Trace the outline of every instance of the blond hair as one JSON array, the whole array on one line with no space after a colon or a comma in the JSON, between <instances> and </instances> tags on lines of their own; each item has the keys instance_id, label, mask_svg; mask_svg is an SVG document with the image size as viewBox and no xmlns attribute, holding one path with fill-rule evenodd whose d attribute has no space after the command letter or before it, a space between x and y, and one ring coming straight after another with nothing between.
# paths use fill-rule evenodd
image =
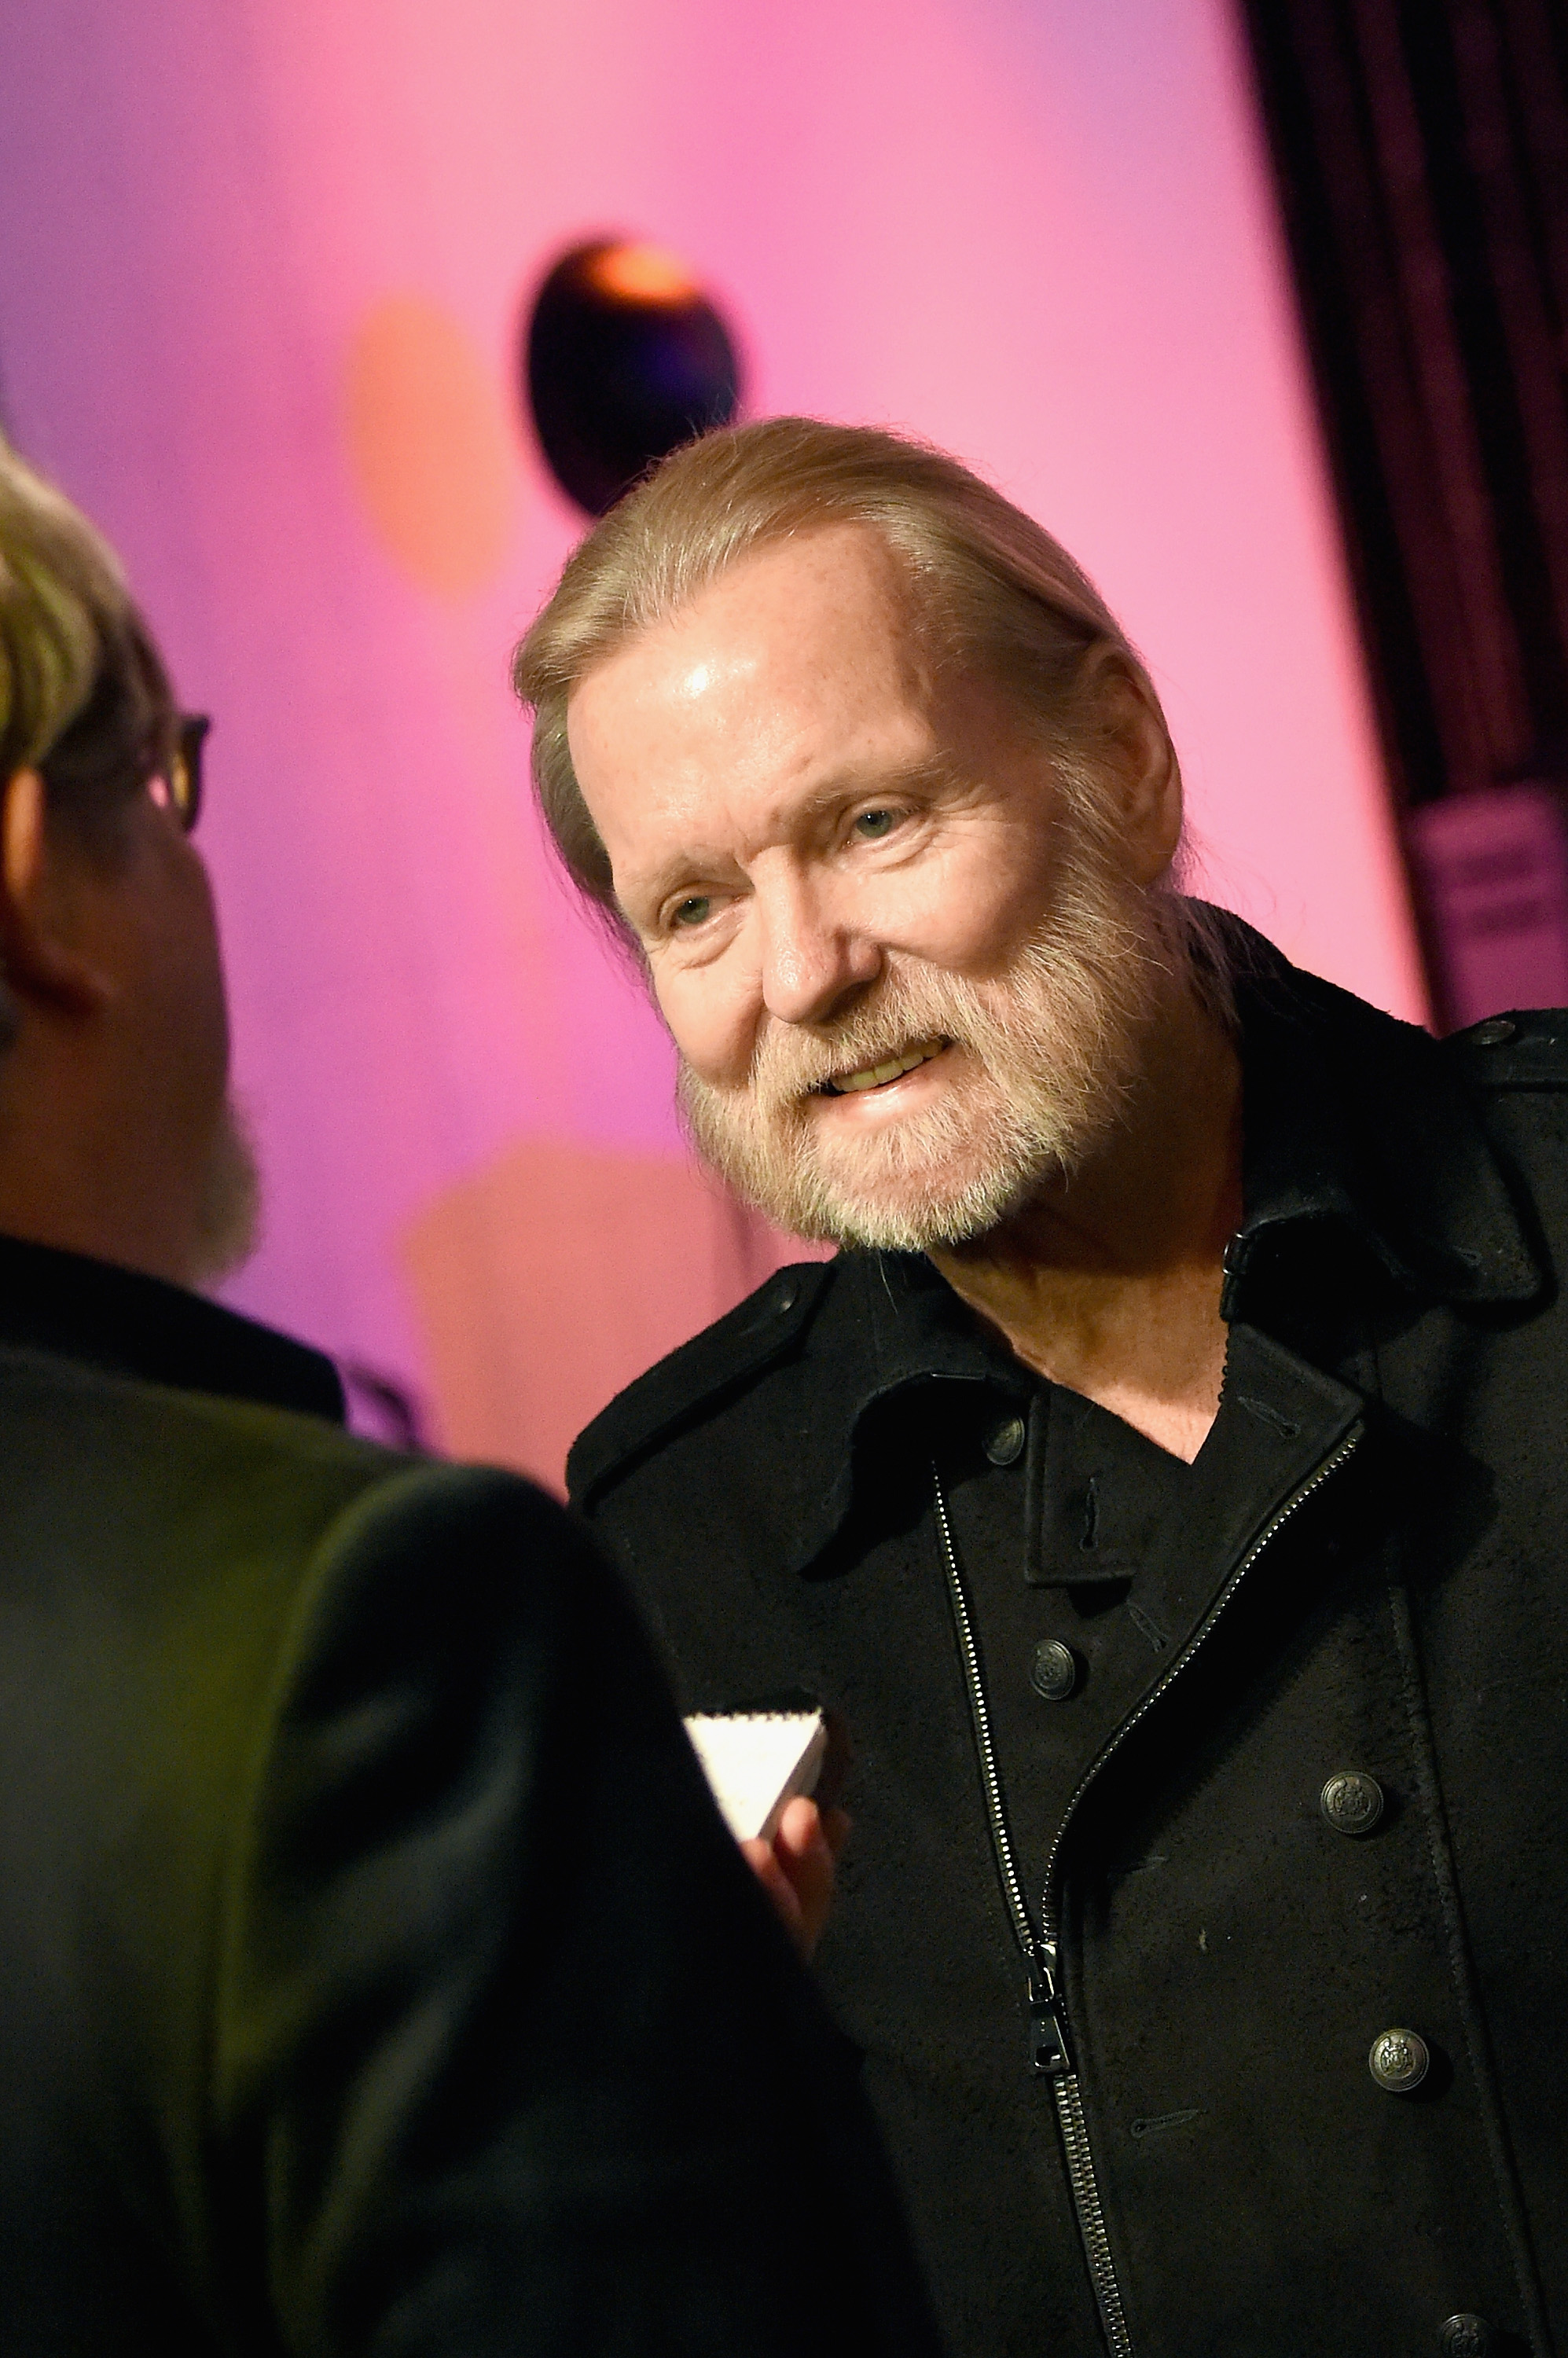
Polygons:
<instances>
[{"instance_id":1,"label":"blond hair","mask_svg":"<svg viewBox=\"0 0 1568 2358\"><path fill-rule=\"evenodd\" d=\"M1159 704L1142 661L1091 581L1059 542L994 488L941 450L887 431L782 416L710 434L672 455L593 527L568 562L553 595L516 650L512 678L520 698L535 711L532 770L535 794L554 845L574 882L623 933L609 860L577 783L567 734L568 700L580 681L621 645L675 613L748 553L791 535L838 524L860 524L878 534L902 574L914 622L936 669L957 665L989 676L1050 749L1064 790L1082 825L1104 821L1104 795L1095 796L1097 704L1085 684L1101 678L1107 657ZM1185 940L1211 931L1197 907L1169 897L1169 931Z\"/></svg>"},{"instance_id":2,"label":"blond hair","mask_svg":"<svg viewBox=\"0 0 1568 2358\"><path fill-rule=\"evenodd\" d=\"M44 778L50 813L101 844L111 840L118 810L171 759L178 721L166 667L109 546L81 513L0 437L0 785L22 769L37 769Z\"/></svg>"}]
</instances>

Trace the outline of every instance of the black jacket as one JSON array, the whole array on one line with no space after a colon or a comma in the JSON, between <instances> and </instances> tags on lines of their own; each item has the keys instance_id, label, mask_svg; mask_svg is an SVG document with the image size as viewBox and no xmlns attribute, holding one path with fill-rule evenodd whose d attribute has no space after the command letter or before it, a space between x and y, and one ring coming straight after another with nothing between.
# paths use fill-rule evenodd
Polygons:
<instances>
[{"instance_id":1,"label":"black jacket","mask_svg":"<svg viewBox=\"0 0 1568 2358\"><path fill-rule=\"evenodd\" d=\"M571 1489L648 1601L692 1706L716 1708L806 1689L843 1713L854 1740L852 1847L819 1966L841 2023L860 2047L956 2349L980 2358L1133 2350L1142 2358L1366 2358L1568 2345L1568 1337L1560 1279L1568 1248L1568 1016L1519 1014L1440 1044L1288 966L1249 936L1240 981L1248 1217L1227 1256L1230 1351L1222 1415L1193 1474L1207 1501L1162 1542L1141 1666L1052 1823L1012 1826L1014 1852L1051 1864L1045 1898L1025 1889L1029 1940L1054 1939L1030 1978L992 1838L972 1693L932 1485L957 1502L1011 1412L1031 1412L1027 1373L952 1321L934 1340L927 1265L862 1255L787 1271L612 1403L572 1454ZM1418 2086L1390 2089L1421 2049L1371 2050L1384 2031L1415 2031L1431 2061ZM1029 1482L1019 1482L1009 1548L1026 1558ZM1377 1789L1384 1807L1368 1831L1356 1811ZM1246 1479L1208 1472L1229 1450Z\"/></svg>"},{"instance_id":2,"label":"black jacket","mask_svg":"<svg viewBox=\"0 0 1568 2358\"><path fill-rule=\"evenodd\" d=\"M212 2353L465 2358L465 2353L935 2353L861 2098L780 1931L722 1826L621 1590L560 1509L512 1476L404 1460L343 1434L329 1363L173 1287L0 1239L0 2345L19 2358L210 2358Z\"/></svg>"}]
</instances>

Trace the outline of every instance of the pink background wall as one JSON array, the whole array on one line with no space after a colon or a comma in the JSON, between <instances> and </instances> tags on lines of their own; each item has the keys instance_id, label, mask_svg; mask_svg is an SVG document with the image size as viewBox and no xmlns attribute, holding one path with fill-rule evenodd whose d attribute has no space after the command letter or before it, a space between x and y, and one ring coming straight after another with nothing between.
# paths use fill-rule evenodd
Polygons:
<instances>
[{"instance_id":1,"label":"pink background wall","mask_svg":"<svg viewBox=\"0 0 1568 2358\"><path fill-rule=\"evenodd\" d=\"M975 461L1069 542L1130 624L1170 703L1214 893L1258 919L1297 957L1404 1014L1422 1012L1417 972L1240 46L1224 0L795 0L769 11L706 0L10 0L0 86L0 396L12 430L118 542L191 702L216 714L204 838L225 912L241 1086L256 1113L270 1184L267 1241L232 1298L415 1386L445 1438L556 1475L568 1433L638 1366L754 1282L773 1249L680 1168L663 1034L547 868L525 797L525 736L505 690L506 653L579 529L531 452L511 395L518 304L559 247L602 229L649 236L683 253L728 309L749 360L749 406L906 423Z\"/></svg>"}]
</instances>

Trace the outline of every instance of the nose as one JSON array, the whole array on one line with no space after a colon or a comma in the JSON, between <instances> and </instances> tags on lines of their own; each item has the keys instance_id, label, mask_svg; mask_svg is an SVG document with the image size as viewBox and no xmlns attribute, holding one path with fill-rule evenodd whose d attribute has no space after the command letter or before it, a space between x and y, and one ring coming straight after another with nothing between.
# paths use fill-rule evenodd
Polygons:
<instances>
[{"instance_id":1,"label":"nose","mask_svg":"<svg viewBox=\"0 0 1568 2358\"><path fill-rule=\"evenodd\" d=\"M753 875L756 916L761 935L762 1001L775 1021L799 1025L827 1022L849 999L877 979L882 964L879 945L828 906L819 887L808 877L781 870L764 879Z\"/></svg>"}]
</instances>

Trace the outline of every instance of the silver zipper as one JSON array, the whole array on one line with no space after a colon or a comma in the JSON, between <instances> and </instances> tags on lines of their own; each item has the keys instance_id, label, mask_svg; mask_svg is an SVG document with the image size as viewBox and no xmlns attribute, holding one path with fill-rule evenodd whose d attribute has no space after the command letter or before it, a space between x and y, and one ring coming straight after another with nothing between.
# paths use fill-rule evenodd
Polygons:
<instances>
[{"instance_id":1,"label":"silver zipper","mask_svg":"<svg viewBox=\"0 0 1568 2358\"><path fill-rule=\"evenodd\" d=\"M1099 2197L1077 2075L1070 2071L1052 2082L1070 2189L1104 2335L1112 2358L1132 2358L1133 2346L1127 2324Z\"/></svg>"},{"instance_id":2,"label":"silver zipper","mask_svg":"<svg viewBox=\"0 0 1568 2358\"><path fill-rule=\"evenodd\" d=\"M1018 1942L1032 1973L1038 1962L1039 1942L1031 1923L1013 1855L994 1751L988 1702L985 1694L972 1621L953 1542L945 1497L935 1463L932 1467L937 1524L942 1543L949 1594L966 1677L979 1758L981 1779L1000 1877Z\"/></svg>"},{"instance_id":3,"label":"silver zipper","mask_svg":"<svg viewBox=\"0 0 1568 2358\"><path fill-rule=\"evenodd\" d=\"M1002 1889L1028 1974L1034 2066L1051 2078L1069 2187L1109 2358L1134 2358L1098 2192L1078 2078L1073 2064L1065 2014L1055 1986L1056 1926L1051 1899L1065 1830L1095 1778L1194 1657L1242 1582L1279 1531L1350 1457L1363 1435L1359 1423L1275 1514L1244 1554L1198 1629L1142 1701L1101 1747L1069 1800L1052 1843L1044 1880L1038 1935L1030 1919L1012 1851L974 1631L938 1470L932 1463L935 1514L946 1579L969 1699L989 1826Z\"/></svg>"}]
</instances>

